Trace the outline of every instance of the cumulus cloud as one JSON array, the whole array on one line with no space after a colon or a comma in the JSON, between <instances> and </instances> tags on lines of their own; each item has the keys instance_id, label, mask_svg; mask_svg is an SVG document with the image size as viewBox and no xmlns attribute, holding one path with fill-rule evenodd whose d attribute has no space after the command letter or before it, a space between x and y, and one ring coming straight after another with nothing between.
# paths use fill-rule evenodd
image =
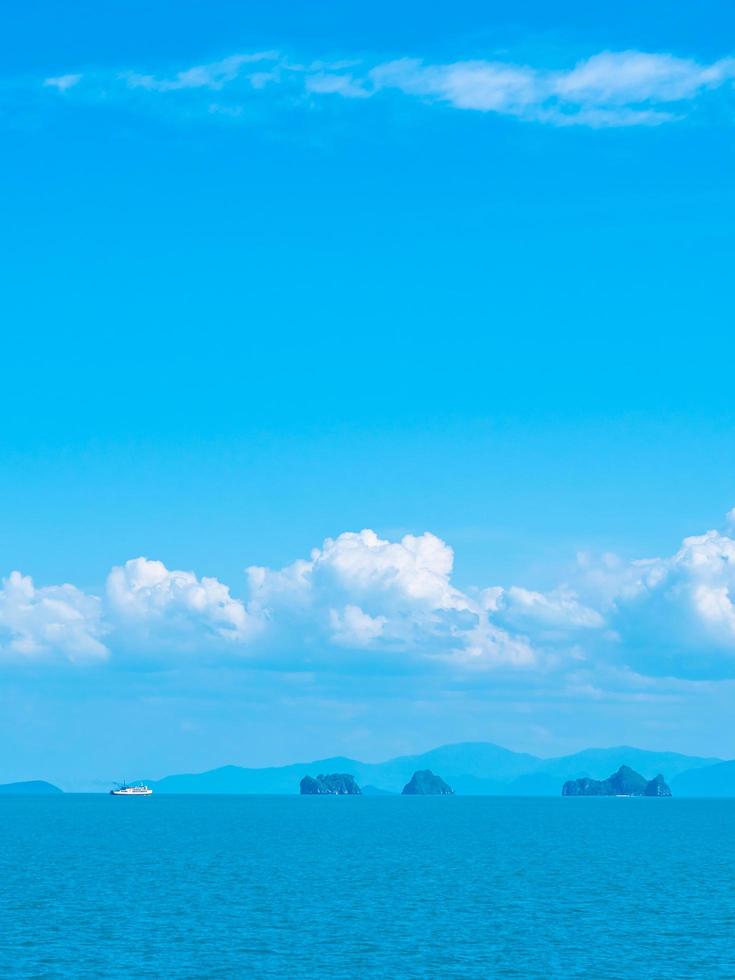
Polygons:
<instances>
[{"instance_id":1,"label":"cumulus cloud","mask_svg":"<svg viewBox=\"0 0 735 980\"><path fill-rule=\"evenodd\" d=\"M735 668L735 540L715 529L701 535L685 538L677 552L670 557L635 561L623 567L613 566L614 596L608 618L619 639L619 644L631 663L649 671L691 674L711 673L714 668L731 673Z\"/></svg>"},{"instance_id":2,"label":"cumulus cloud","mask_svg":"<svg viewBox=\"0 0 735 980\"><path fill-rule=\"evenodd\" d=\"M448 544L430 532L389 540L368 529L328 538L308 555L279 569L248 567L243 598L237 598L219 579L167 568L162 562L140 557L112 569L101 597L90 596L71 585L36 587L31 579L13 571L0 589L0 652L7 661L51 657L75 661L164 653L174 663L177 655L244 656L251 665L287 661L296 669L309 669L321 662L333 669L349 668L370 658L450 670L533 670L536 676L556 670L616 670L639 675L687 678L735 676L735 539L722 530L687 537L671 556L627 561L608 553L598 558L580 554L574 581L544 592L517 585L458 588L453 579L454 552Z\"/></svg>"},{"instance_id":3,"label":"cumulus cloud","mask_svg":"<svg viewBox=\"0 0 735 980\"><path fill-rule=\"evenodd\" d=\"M560 126L580 125L594 127L657 125L684 117L709 91L731 86L735 75L735 58L726 57L706 64L669 53L626 50L597 52L569 67L538 66L505 60L469 59L433 64L411 56L385 61L293 61L276 51L233 54L219 60L161 74L135 70L97 79L104 100L114 97L115 85L155 98L166 95L165 104L172 109L183 98L188 119L198 103L202 116L241 116L243 107L255 98L276 100L270 104L290 109L309 108L316 99L339 97L348 100L362 100L395 92L429 103L440 103L458 109L511 116L517 119ZM82 76L69 74L47 79L44 84L62 91L74 87ZM217 91L216 111L207 96Z\"/></svg>"},{"instance_id":4,"label":"cumulus cloud","mask_svg":"<svg viewBox=\"0 0 735 980\"><path fill-rule=\"evenodd\" d=\"M215 578L207 577L198 578L193 572L170 570L161 562L139 557L112 569L107 579L106 596L107 613L120 634L126 634L136 643L150 643L190 647L197 644L223 643L229 645L244 643L253 632L255 627L242 602L231 597L229 588Z\"/></svg>"},{"instance_id":5,"label":"cumulus cloud","mask_svg":"<svg viewBox=\"0 0 735 980\"><path fill-rule=\"evenodd\" d=\"M514 637L490 621L488 606L453 586L450 581L454 558L452 549L434 534L406 535L397 543L383 539L367 528L359 533L347 532L325 541L321 548L313 550L310 558L275 571L256 566L249 569L252 605L264 617L288 630L298 630L313 643L321 640L340 646L438 656L459 661L469 659L488 664L520 665L534 662L534 652L524 637Z\"/></svg>"},{"instance_id":6,"label":"cumulus cloud","mask_svg":"<svg viewBox=\"0 0 735 980\"><path fill-rule=\"evenodd\" d=\"M493 605L497 618L513 626L534 630L538 629L561 630L567 633L576 630L600 629L606 623L600 612L581 603L575 592L566 586L544 593L514 586L506 589L496 589Z\"/></svg>"},{"instance_id":7,"label":"cumulus cloud","mask_svg":"<svg viewBox=\"0 0 735 980\"><path fill-rule=\"evenodd\" d=\"M65 585L36 588L31 578L14 571L3 581L0 593L0 655L7 659L38 659L51 656L77 662L107 658L108 650L101 638L105 631L102 624L101 605L99 599L84 593L71 585Z\"/></svg>"},{"instance_id":8,"label":"cumulus cloud","mask_svg":"<svg viewBox=\"0 0 735 980\"><path fill-rule=\"evenodd\" d=\"M388 619L383 616L371 616L366 613L358 606L348 604L340 611L333 608L329 610L329 626L332 640L341 646L362 648L369 645L380 638Z\"/></svg>"}]
</instances>

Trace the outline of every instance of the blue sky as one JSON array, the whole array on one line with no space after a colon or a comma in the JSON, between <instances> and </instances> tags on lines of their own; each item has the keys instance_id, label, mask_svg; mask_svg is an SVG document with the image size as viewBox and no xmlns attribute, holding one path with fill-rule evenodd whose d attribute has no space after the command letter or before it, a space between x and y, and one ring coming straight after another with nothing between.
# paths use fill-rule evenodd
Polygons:
<instances>
[{"instance_id":1,"label":"blue sky","mask_svg":"<svg viewBox=\"0 0 735 980\"><path fill-rule=\"evenodd\" d=\"M731 385L733 173L733 11L729 4L451 4L253 3L183 4L9 4L1 45L3 382L0 388L0 536L4 584L0 602L0 777L50 776L68 783L237 762L258 764L342 752L372 759L460 738L486 738L547 755L599 742L735 754L728 708L735 671L735 616L730 602L735 465Z\"/></svg>"}]
</instances>

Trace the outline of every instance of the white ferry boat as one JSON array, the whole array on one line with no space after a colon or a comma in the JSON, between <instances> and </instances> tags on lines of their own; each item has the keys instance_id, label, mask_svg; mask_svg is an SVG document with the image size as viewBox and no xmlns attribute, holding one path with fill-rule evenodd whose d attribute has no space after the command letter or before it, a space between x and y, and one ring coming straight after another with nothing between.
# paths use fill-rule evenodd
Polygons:
<instances>
[{"instance_id":1,"label":"white ferry boat","mask_svg":"<svg viewBox=\"0 0 735 980\"><path fill-rule=\"evenodd\" d=\"M151 795L154 791L144 783L130 784L123 783L121 784L117 784L115 788L110 791L110 795Z\"/></svg>"}]
</instances>

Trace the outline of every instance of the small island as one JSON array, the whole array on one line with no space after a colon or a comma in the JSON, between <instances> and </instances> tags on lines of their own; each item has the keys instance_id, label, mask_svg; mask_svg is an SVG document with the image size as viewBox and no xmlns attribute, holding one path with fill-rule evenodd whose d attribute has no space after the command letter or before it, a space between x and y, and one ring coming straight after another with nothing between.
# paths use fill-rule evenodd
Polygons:
<instances>
[{"instance_id":1,"label":"small island","mask_svg":"<svg viewBox=\"0 0 735 980\"><path fill-rule=\"evenodd\" d=\"M603 780L597 780L586 777L567 781L562 788L562 796L608 796L671 797L671 792L662 775L658 775L650 781L628 766L622 765L617 772Z\"/></svg>"},{"instance_id":2,"label":"small island","mask_svg":"<svg viewBox=\"0 0 735 980\"><path fill-rule=\"evenodd\" d=\"M454 791L442 778L435 774L430 770L421 770L415 772L408 783L404 787L402 791L402 795L453 795Z\"/></svg>"},{"instance_id":3,"label":"small island","mask_svg":"<svg viewBox=\"0 0 735 980\"><path fill-rule=\"evenodd\" d=\"M321 774L314 778L307 775L300 781L300 795L362 795L362 791L351 774Z\"/></svg>"}]
</instances>

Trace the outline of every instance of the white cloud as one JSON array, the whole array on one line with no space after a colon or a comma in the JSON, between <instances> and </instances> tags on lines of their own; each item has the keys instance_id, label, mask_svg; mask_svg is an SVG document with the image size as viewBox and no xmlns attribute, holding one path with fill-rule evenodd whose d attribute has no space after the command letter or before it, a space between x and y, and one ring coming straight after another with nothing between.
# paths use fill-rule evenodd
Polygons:
<instances>
[{"instance_id":1,"label":"white cloud","mask_svg":"<svg viewBox=\"0 0 735 980\"><path fill-rule=\"evenodd\" d=\"M354 60L292 62L276 51L237 54L163 75L138 71L121 72L111 78L96 76L102 98L109 100L116 86L150 95L179 93L189 119L198 105L202 116L242 116L242 106L252 98L269 99L290 111L313 104L314 99L336 96L357 101L392 91L430 103L439 102L457 109L512 116L518 119L559 126L613 127L658 125L683 118L709 91L730 85L735 77L735 58L723 58L707 64L665 53L628 50L598 52L566 69L496 60L469 59L440 64L426 63L418 58L401 58L384 62ZM79 82L81 75L69 74L47 79L44 84L64 91ZM215 104L206 96L215 90L221 96ZM171 108L178 103L168 98L165 104Z\"/></svg>"},{"instance_id":2,"label":"white cloud","mask_svg":"<svg viewBox=\"0 0 735 980\"><path fill-rule=\"evenodd\" d=\"M64 92L78 84L82 78L82 74L67 74L59 76L46 78L43 83L44 86L54 88L61 92Z\"/></svg>"},{"instance_id":3,"label":"white cloud","mask_svg":"<svg viewBox=\"0 0 735 980\"><path fill-rule=\"evenodd\" d=\"M642 573L632 594L620 603L622 609L626 600L640 616L644 609L652 614L658 630L678 645L692 645L701 648L712 645L725 647L735 655L735 608L731 599L735 585L735 540L713 529L704 534L685 538L681 547L672 558L634 564Z\"/></svg>"},{"instance_id":4,"label":"white cloud","mask_svg":"<svg viewBox=\"0 0 735 980\"><path fill-rule=\"evenodd\" d=\"M358 606L348 604L341 610L329 609L329 618L331 637L336 644L342 646L359 648L368 646L382 635L387 619L383 616L377 616L373 617L367 614Z\"/></svg>"},{"instance_id":5,"label":"white cloud","mask_svg":"<svg viewBox=\"0 0 735 980\"><path fill-rule=\"evenodd\" d=\"M459 62L447 65L425 66L417 59L403 59L376 66L370 72L370 78L376 89L397 88L407 94L434 97L448 102L458 108L503 112L519 112L523 107L541 100L538 75L532 68L480 61Z\"/></svg>"},{"instance_id":6,"label":"white cloud","mask_svg":"<svg viewBox=\"0 0 735 980\"><path fill-rule=\"evenodd\" d=\"M616 637L619 656L638 669L654 673L669 673L676 676L691 676L720 672L733 673L735 667L735 540L716 530L685 538L673 556L624 562L609 555L598 562L581 555L581 589L587 589L589 600L596 603Z\"/></svg>"},{"instance_id":7,"label":"white cloud","mask_svg":"<svg viewBox=\"0 0 735 980\"><path fill-rule=\"evenodd\" d=\"M231 644L244 643L252 634L256 626L241 601L232 598L228 587L211 577L197 578L193 572L171 571L161 562L139 557L112 569L107 580L106 596L108 613L119 634L128 635L134 642L186 646L213 642Z\"/></svg>"},{"instance_id":8,"label":"white cloud","mask_svg":"<svg viewBox=\"0 0 735 980\"><path fill-rule=\"evenodd\" d=\"M514 586L504 590L500 590L495 605L498 616L503 622L527 629L535 628L570 631L581 629L600 629L606 624L603 616L596 610L582 604L576 594L570 588L561 587L546 594Z\"/></svg>"},{"instance_id":9,"label":"white cloud","mask_svg":"<svg viewBox=\"0 0 735 980\"><path fill-rule=\"evenodd\" d=\"M309 561L301 560L276 572L259 567L249 568L252 604L262 616L293 635L308 636L313 644L321 639L338 646L440 656L457 660L472 659L495 665L530 663L535 657L525 638L515 638L490 622L487 606L453 586L450 579L453 565L453 550L434 534L406 535L398 543L382 539L369 528L358 533L348 532L326 540L320 549L313 550Z\"/></svg>"},{"instance_id":10,"label":"white cloud","mask_svg":"<svg viewBox=\"0 0 735 980\"><path fill-rule=\"evenodd\" d=\"M571 71L540 69L525 65L477 60L429 66L417 59L403 59L378 65L368 72L375 91L392 87L406 94L442 101L456 108L499 113L557 125L622 126L659 124L678 117L664 106L693 100L702 92L722 85L735 77L735 59L723 59L708 66L668 54L626 51L600 53L578 63ZM347 97L352 93L335 85L332 90Z\"/></svg>"},{"instance_id":11,"label":"white cloud","mask_svg":"<svg viewBox=\"0 0 735 980\"><path fill-rule=\"evenodd\" d=\"M684 114L665 111L658 109L633 109L626 107L609 108L583 107L575 108L573 112L556 107L536 110L533 117L535 121L548 123L557 127L586 127L596 129L642 126L651 127L684 119Z\"/></svg>"},{"instance_id":12,"label":"white cloud","mask_svg":"<svg viewBox=\"0 0 735 980\"><path fill-rule=\"evenodd\" d=\"M248 569L249 599L238 599L219 579L167 568L162 562L139 557L111 570L104 595L97 599L69 585L36 588L31 579L13 571L0 589L0 651L7 661L52 656L78 661L133 654L247 654L249 664L289 658L296 669L324 661L337 669L373 655L418 665L421 660L452 669L508 670L534 667L537 673L567 669L584 660L590 672L615 665L643 674L681 677L735 676L735 538L715 529L686 539L670 557L626 561L609 554L597 559L581 554L575 581L544 592L519 586L459 589L452 579L454 555L448 544L429 532L390 541L367 529L327 539L307 557L275 570L257 566Z\"/></svg>"},{"instance_id":13,"label":"white cloud","mask_svg":"<svg viewBox=\"0 0 735 980\"><path fill-rule=\"evenodd\" d=\"M708 66L701 65L694 61L675 57L669 54L654 54L630 50L621 52L603 52L581 62L571 71L551 76L549 83L552 92L564 101L584 105L609 106L638 104L644 102L667 103L690 99L703 89L717 86L735 75L735 59L725 59Z\"/></svg>"},{"instance_id":14,"label":"white cloud","mask_svg":"<svg viewBox=\"0 0 735 980\"><path fill-rule=\"evenodd\" d=\"M351 74L342 74L326 72L319 72L312 74L307 74L305 78L306 91L317 94L338 94L348 98L367 98L373 93L361 82L356 82Z\"/></svg>"},{"instance_id":15,"label":"white cloud","mask_svg":"<svg viewBox=\"0 0 735 980\"><path fill-rule=\"evenodd\" d=\"M85 594L71 585L65 585L36 588L31 578L14 571L3 582L3 587L0 591L0 655L11 658L34 659L52 655L76 662L104 659L109 652L101 639L103 632L99 599Z\"/></svg>"},{"instance_id":16,"label":"white cloud","mask_svg":"<svg viewBox=\"0 0 735 980\"><path fill-rule=\"evenodd\" d=\"M466 602L459 591L453 588L449 581L454 558L452 549L439 538L428 532L418 536L406 535L398 542L383 540L373 531L368 529L357 533L347 532L334 539L327 539L321 550L313 554L313 569L317 578L330 584L337 584L350 593L370 597L378 595L399 605L404 601L435 609L466 608Z\"/></svg>"},{"instance_id":17,"label":"white cloud","mask_svg":"<svg viewBox=\"0 0 735 980\"><path fill-rule=\"evenodd\" d=\"M274 60L278 57L276 52L269 51L250 54L239 54L227 57L216 62L196 66L177 72L172 78L159 78L153 75L130 72L121 76L130 88L139 88L156 92L170 92L193 89L220 90L237 79L245 65Z\"/></svg>"}]
</instances>

